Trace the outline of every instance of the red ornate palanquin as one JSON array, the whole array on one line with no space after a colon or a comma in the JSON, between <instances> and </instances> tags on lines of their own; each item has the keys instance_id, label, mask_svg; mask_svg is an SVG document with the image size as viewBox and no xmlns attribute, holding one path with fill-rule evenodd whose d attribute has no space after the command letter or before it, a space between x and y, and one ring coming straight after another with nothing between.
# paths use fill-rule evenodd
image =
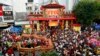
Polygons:
<instances>
[{"instance_id":1,"label":"red ornate palanquin","mask_svg":"<svg viewBox=\"0 0 100 56\"><path fill-rule=\"evenodd\" d=\"M41 37L35 34L29 35L31 34L23 34L22 37L26 37L26 38L30 37L30 36L35 38L38 39L42 40L49 43L47 43L47 44L43 46L44 45L40 46L37 46L33 48L29 48L21 47L21 46L20 42L17 46L19 51L22 52L32 52L33 53L38 50L39 51L44 51L42 52L46 51L54 49L53 48L53 44L51 40L52 39L47 39L46 37L42 36Z\"/></svg>"}]
</instances>

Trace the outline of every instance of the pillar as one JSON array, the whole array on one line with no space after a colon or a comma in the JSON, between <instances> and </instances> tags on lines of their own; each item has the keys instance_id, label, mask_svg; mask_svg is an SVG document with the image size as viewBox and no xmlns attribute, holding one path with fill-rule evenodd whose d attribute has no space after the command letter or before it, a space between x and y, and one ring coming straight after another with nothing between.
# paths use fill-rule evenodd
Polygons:
<instances>
[{"instance_id":1,"label":"pillar","mask_svg":"<svg viewBox=\"0 0 100 56\"><path fill-rule=\"evenodd\" d=\"M73 20L71 20L71 29L73 26L72 27L73 24Z\"/></svg>"},{"instance_id":2,"label":"pillar","mask_svg":"<svg viewBox=\"0 0 100 56\"><path fill-rule=\"evenodd\" d=\"M61 27L63 31L64 28L64 20L62 20L62 24Z\"/></svg>"},{"instance_id":3,"label":"pillar","mask_svg":"<svg viewBox=\"0 0 100 56\"><path fill-rule=\"evenodd\" d=\"M32 34L34 31L34 21L32 21L31 24L32 30Z\"/></svg>"},{"instance_id":4,"label":"pillar","mask_svg":"<svg viewBox=\"0 0 100 56\"><path fill-rule=\"evenodd\" d=\"M38 20L37 25L37 31L40 31L40 24Z\"/></svg>"},{"instance_id":5,"label":"pillar","mask_svg":"<svg viewBox=\"0 0 100 56\"><path fill-rule=\"evenodd\" d=\"M65 24L65 28L68 29L69 25L68 26L68 21L66 20Z\"/></svg>"},{"instance_id":6,"label":"pillar","mask_svg":"<svg viewBox=\"0 0 100 56\"><path fill-rule=\"evenodd\" d=\"M42 26L43 24L43 30L45 33L46 28L45 30L46 26L45 28L45 22L44 20Z\"/></svg>"}]
</instances>

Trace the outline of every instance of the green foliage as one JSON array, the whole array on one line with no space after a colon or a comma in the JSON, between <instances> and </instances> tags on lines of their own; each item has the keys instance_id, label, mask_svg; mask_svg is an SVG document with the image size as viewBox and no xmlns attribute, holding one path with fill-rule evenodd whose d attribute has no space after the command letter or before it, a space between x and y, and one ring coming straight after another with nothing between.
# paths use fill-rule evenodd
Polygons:
<instances>
[{"instance_id":1,"label":"green foliage","mask_svg":"<svg viewBox=\"0 0 100 56\"><path fill-rule=\"evenodd\" d=\"M95 3L97 4L97 5L96 10L97 8L96 14L97 12L96 16L96 19L100 19L100 1Z\"/></svg>"},{"instance_id":2,"label":"green foliage","mask_svg":"<svg viewBox=\"0 0 100 56\"><path fill-rule=\"evenodd\" d=\"M54 51L50 51L46 53L42 53L41 56L58 56L58 54Z\"/></svg>"},{"instance_id":3,"label":"green foliage","mask_svg":"<svg viewBox=\"0 0 100 56\"><path fill-rule=\"evenodd\" d=\"M78 23L80 23L80 24L88 26L92 24L91 23L93 22L93 20L98 18L100 14L100 9L99 11L100 7L100 3L95 2L97 1L87 0L82 0L74 7L73 11L75 14L77 18Z\"/></svg>"}]
</instances>

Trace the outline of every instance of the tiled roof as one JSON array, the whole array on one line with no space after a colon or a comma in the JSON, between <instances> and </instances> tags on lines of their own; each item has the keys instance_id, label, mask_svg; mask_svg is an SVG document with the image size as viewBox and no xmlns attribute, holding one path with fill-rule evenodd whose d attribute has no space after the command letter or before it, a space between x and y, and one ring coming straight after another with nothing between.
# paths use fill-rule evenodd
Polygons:
<instances>
[{"instance_id":1,"label":"tiled roof","mask_svg":"<svg viewBox=\"0 0 100 56\"><path fill-rule=\"evenodd\" d=\"M57 4L49 4L42 6L42 8L66 8L64 6Z\"/></svg>"}]
</instances>

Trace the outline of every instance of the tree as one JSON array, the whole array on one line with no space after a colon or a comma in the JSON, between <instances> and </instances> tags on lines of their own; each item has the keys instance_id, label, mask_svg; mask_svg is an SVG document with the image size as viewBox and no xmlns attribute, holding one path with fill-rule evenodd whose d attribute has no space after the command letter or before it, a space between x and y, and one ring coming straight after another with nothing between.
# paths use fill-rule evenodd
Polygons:
<instances>
[{"instance_id":1,"label":"tree","mask_svg":"<svg viewBox=\"0 0 100 56\"><path fill-rule=\"evenodd\" d=\"M97 3L97 9L98 15L97 13L99 20L100 18L100 1L98 2Z\"/></svg>"},{"instance_id":2,"label":"tree","mask_svg":"<svg viewBox=\"0 0 100 56\"><path fill-rule=\"evenodd\" d=\"M100 24L100 1L97 0L96 4L97 2L97 9L96 14L97 12L96 16L96 19L94 19L95 22Z\"/></svg>"},{"instance_id":3,"label":"tree","mask_svg":"<svg viewBox=\"0 0 100 56\"><path fill-rule=\"evenodd\" d=\"M100 10L99 6L100 8L100 3L95 2L97 1L89 0L82 0L77 4L75 5L73 11L75 14L77 18L77 22L85 26L88 26L92 24L94 19L97 19L97 15L99 17L100 12L99 8Z\"/></svg>"}]
</instances>

